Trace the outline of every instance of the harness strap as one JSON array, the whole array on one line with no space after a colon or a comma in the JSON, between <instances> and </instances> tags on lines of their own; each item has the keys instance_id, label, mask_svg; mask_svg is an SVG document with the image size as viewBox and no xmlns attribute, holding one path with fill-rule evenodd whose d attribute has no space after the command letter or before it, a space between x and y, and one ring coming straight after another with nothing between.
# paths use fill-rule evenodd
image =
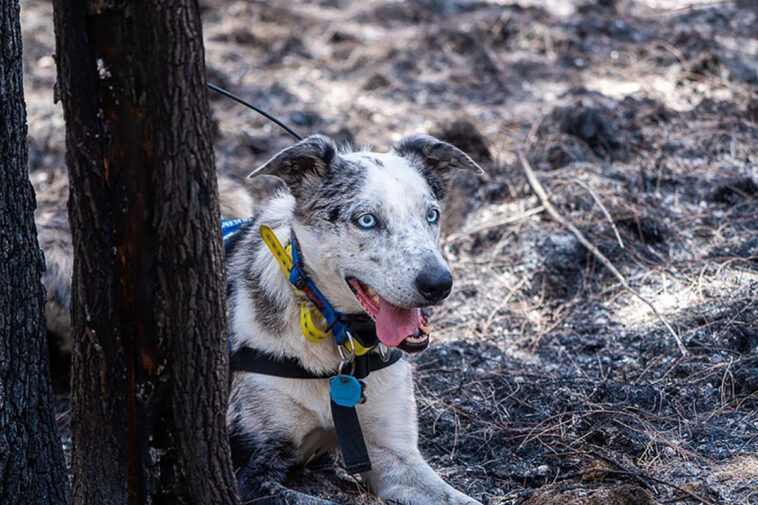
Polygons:
<instances>
[{"instance_id":1,"label":"harness strap","mask_svg":"<svg viewBox=\"0 0 758 505\"><path fill-rule=\"evenodd\" d=\"M225 242L229 237L230 237L238 232L242 225L253 221L253 218L242 218L244 219L223 220L221 221L222 237Z\"/></svg>"},{"instance_id":2,"label":"harness strap","mask_svg":"<svg viewBox=\"0 0 758 505\"><path fill-rule=\"evenodd\" d=\"M233 372L238 371L295 379L332 379L335 375L335 371L319 374L314 373L301 366L298 360L286 357L276 358L262 351L244 346L230 356L230 367ZM351 474L361 473L371 470L371 464L355 406L350 407L340 406L330 399L332 417L346 469ZM354 362L355 367L351 375L359 380L367 377L370 373L390 366L398 362L403 355L400 351L393 349L387 361L383 361L377 352L355 357Z\"/></svg>"},{"instance_id":3,"label":"harness strap","mask_svg":"<svg viewBox=\"0 0 758 505\"><path fill-rule=\"evenodd\" d=\"M320 374L314 373L303 367L297 359L286 357L277 358L257 349L243 347L232 353L230 360L230 368L232 372L242 372L255 373L286 378L305 379L329 379L338 372L332 371ZM377 353L372 353L356 357L354 361L355 369L351 375L360 380L366 377L372 372L391 366L400 360L402 353L396 349L392 349L389 358L385 363Z\"/></svg>"},{"instance_id":4,"label":"harness strap","mask_svg":"<svg viewBox=\"0 0 758 505\"><path fill-rule=\"evenodd\" d=\"M293 264L291 254L283 248L281 244L271 228L262 224L259 230L262 238L282 270L286 273L288 277L293 268Z\"/></svg>"},{"instance_id":5,"label":"harness strap","mask_svg":"<svg viewBox=\"0 0 758 505\"><path fill-rule=\"evenodd\" d=\"M319 311L323 317L326 325L326 329L330 331L334 337L335 343L339 346L348 344L349 338L349 327L340 320L341 313L335 310L305 271L298 242L293 232L291 239L292 268L289 273L289 277L290 283L303 293Z\"/></svg>"},{"instance_id":6,"label":"harness strap","mask_svg":"<svg viewBox=\"0 0 758 505\"><path fill-rule=\"evenodd\" d=\"M369 471L372 467L355 407L346 407L338 405L333 401L331 401L331 410L337 436L342 452L346 471L350 474L360 473Z\"/></svg>"}]
</instances>

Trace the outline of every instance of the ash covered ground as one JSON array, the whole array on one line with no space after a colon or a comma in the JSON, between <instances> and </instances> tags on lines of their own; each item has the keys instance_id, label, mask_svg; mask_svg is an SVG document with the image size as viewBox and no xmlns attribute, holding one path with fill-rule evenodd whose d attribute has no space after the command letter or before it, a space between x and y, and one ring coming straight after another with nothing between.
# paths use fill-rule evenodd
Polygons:
<instances>
[{"instance_id":1,"label":"ash covered ground","mask_svg":"<svg viewBox=\"0 0 758 505\"><path fill-rule=\"evenodd\" d=\"M209 78L282 117L302 133L326 133L342 141L385 148L408 132L428 131L465 149L487 170L485 176L458 175L447 204L444 248L457 280L452 297L434 313L436 342L416 360L421 449L445 479L485 503L532 505L694 503L758 504L758 12L753 1L640 0L472 2L462 0L262 2L202 2ZM24 0L22 7L31 168L41 207L61 204L66 191L62 112L53 100L55 76L51 5L45 0ZM292 141L274 126L228 100L212 95L218 171L239 178ZM685 356L661 321L564 227L551 219L527 181L516 153L523 151L559 212L592 242L675 329L689 352ZM348 503L381 503L326 458L293 475L291 486ZM67 395L59 394L61 430L67 433ZM261 181L248 184L260 199L272 188Z\"/></svg>"}]
</instances>

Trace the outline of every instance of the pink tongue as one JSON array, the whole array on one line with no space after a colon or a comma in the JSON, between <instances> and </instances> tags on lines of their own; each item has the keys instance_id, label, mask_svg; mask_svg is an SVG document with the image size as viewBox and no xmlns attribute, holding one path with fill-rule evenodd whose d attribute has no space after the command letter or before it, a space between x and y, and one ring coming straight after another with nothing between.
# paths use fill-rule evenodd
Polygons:
<instances>
[{"instance_id":1,"label":"pink tongue","mask_svg":"<svg viewBox=\"0 0 758 505\"><path fill-rule=\"evenodd\" d=\"M376 322L376 330L378 339L384 344L389 347L396 347L407 337L414 334L415 330L422 324L422 316L420 308L406 309L402 309L389 304L383 300L379 300L379 311L375 318Z\"/></svg>"}]
</instances>

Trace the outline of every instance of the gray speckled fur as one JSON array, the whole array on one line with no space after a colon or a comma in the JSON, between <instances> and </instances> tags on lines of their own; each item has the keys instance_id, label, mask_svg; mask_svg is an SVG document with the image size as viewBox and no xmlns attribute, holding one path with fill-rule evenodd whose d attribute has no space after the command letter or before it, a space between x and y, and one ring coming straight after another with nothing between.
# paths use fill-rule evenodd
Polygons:
<instances>
[{"instance_id":1,"label":"gray speckled fur","mask_svg":"<svg viewBox=\"0 0 758 505\"><path fill-rule=\"evenodd\" d=\"M70 352L71 348L70 327L71 329L70 310L71 294L70 287L73 268L73 249L71 241L71 234L64 206L58 208L49 208L38 213L37 220L38 237L45 256L46 268L42 279L47 292L46 311L47 325L48 331L65 352Z\"/></svg>"}]
</instances>

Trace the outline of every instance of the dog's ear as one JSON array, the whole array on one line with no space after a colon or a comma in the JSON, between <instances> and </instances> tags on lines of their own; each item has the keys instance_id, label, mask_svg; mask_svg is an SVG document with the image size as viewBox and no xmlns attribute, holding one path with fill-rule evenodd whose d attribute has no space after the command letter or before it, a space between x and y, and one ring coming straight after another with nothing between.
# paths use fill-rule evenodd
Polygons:
<instances>
[{"instance_id":1,"label":"dog's ear","mask_svg":"<svg viewBox=\"0 0 758 505\"><path fill-rule=\"evenodd\" d=\"M296 189L308 178L319 178L325 176L332 161L337 153L337 149L334 143L330 138L320 135L312 135L281 151L263 165L249 174L248 179L260 175L271 175L281 178L290 189Z\"/></svg>"},{"instance_id":2,"label":"dog's ear","mask_svg":"<svg viewBox=\"0 0 758 505\"><path fill-rule=\"evenodd\" d=\"M415 157L423 162L425 166L437 175L444 179L449 178L452 169L465 169L478 174L483 174L483 169L465 153L453 145L426 134L416 134L404 138L394 148L397 153L406 157Z\"/></svg>"},{"instance_id":3,"label":"dog's ear","mask_svg":"<svg viewBox=\"0 0 758 505\"><path fill-rule=\"evenodd\" d=\"M454 173L455 169L464 169L479 174L483 173L483 169L465 153L453 145L426 134L416 134L404 138L394 148L395 152L404 157L422 162L419 168L437 199L442 200L445 196L447 188Z\"/></svg>"}]
</instances>

